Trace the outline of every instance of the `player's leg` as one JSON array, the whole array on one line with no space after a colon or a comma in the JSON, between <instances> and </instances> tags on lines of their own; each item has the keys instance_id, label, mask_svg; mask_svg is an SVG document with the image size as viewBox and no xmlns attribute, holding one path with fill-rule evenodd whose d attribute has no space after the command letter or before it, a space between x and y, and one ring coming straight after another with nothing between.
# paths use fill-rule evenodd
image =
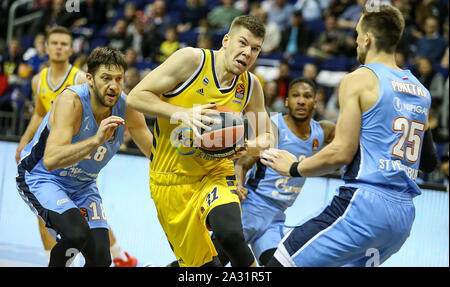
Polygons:
<instances>
[{"instance_id":1,"label":"player's leg","mask_svg":"<svg viewBox=\"0 0 450 287\"><path fill-rule=\"evenodd\" d=\"M377 249L376 254L383 246L392 245L392 236L397 241L403 240L409 234L414 216L412 201L409 195L394 195L399 197L404 196L405 203L401 200L383 199L383 192L375 192L364 189L341 187L339 191L339 195L334 197L331 203L322 213L290 231L282 240L268 266L316 266L320 267L329 266L345 266L356 262L360 265L365 261L370 261L373 255L372 251ZM392 203L397 200L402 203Z\"/></svg>"},{"instance_id":2,"label":"player's leg","mask_svg":"<svg viewBox=\"0 0 450 287\"><path fill-rule=\"evenodd\" d=\"M200 184L202 177L183 176L175 175L162 175L156 174L151 174L150 185L151 195L156 208L159 221L163 229L175 255L179 266L184 267L200 267L210 262L215 263L214 258L217 253L211 241L209 232L206 228L204 222L201 221L199 216L202 212L199 205L201 194Z\"/></svg>"},{"instance_id":3,"label":"player's leg","mask_svg":"<svg viewBox=\"0 0 450 287\"><path fill-rule=\"evenodd\" d=\"M52 228L58 233L61 238L53 248L51 254L49 266L52 267L69 267L72 259L73 260L80 251L84 248L88 241L90 229L88 224L83 216L78 209L72 208L61 214L50 210L48 212L48 218Z\"/></svg>"},{"instance_id":4,"label":"player's leg","mask_svg":"<svg viewBox=\"0 0 450 287\"><path fill-rule=\"evenodd\" d=\"M38 225L41 238L44 247L46 258L47 256L47 262L49 262L51 249L55 246L56 242L55 240L46 227L44 222L38 215Z\"/></svg>"},{"instance_id":5,"label":"player's leg","mask_svg":"<svg viewBox=\"0 0 450 287\"><path fill-rule=\"evenodd\" d=\"M113 233L111 228L109 228L110 250L112 257L113 257L114 267L135 267L137 264L137 259L134 257L130 256L127 252L122 250L115 237L114 233Z\"/></svg>"},{"instance_id":6,"label":"player's leg","mask_svg":"<svg viewBox=\"0 0 450 287\"><path fill-rule=\"evenodd\" d=\"M239 203L234 202L226 204L217 206L211 209L208 215L206 222L211 228L216 239L229 259L233 267L245 266L246 267L256 264L252 253L245 240L243 233L241 220Z\"/></svg>"},{"instance_id":7,"label":"player's leg","mask_svg":"<svg viewBox=\"0 0 450 287\"><path fill-rule=\"evenodd\" d=\"M86 262L84 267L109 267L111 264L111 258L109 248L110 244L108 229L104 228L92 228L89 233L89 238L87 243L81 251L84 257Z\"/></svg>"}]
</instances>

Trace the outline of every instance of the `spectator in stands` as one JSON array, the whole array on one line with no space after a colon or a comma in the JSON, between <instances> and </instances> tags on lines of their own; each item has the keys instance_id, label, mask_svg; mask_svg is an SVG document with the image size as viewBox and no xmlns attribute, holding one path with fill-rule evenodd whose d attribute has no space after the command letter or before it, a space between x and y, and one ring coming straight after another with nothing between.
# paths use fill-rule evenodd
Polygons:
<instances>
[{"instance_id":1,"label":"spectator in stands","mask_svg":"<svg viewBox=\"0 0 450 287\"><path fill-rule=\"evenodd\" d=\"M331 15L327 15L325 19L325 31L320 34L316 42L315 42L308 48L307 52L308 56L317 57L321 59L326 59L335 56L340 56L347 55L350 51L354 52L356 44L354 38L349 36L337 28L336 17Z\"/></svg>"},{"instance_id":2,"label":"spectator in stands","mask_svg":"<svg viewBox=\"0 0 450 287\"><path fill-rule=\"evenodd\" d=\"M209 49L213 49L214 47L214 43L213 39L211 35L207 33L199 33L197 39L197 46L198 48Z\"/></svg>"},{"instance_id":3,"label":"spectator in stands","mask_svg":"<svg viewBox=\"0 0 450 287\"><path fill-rule=\"evenodd\" d=\"M132 48L127 48L124 54L125 54L125 60L127 64L128 69L133 68L137 68L138 56L137 52Z\"/></svg>"},{"instance_id":4,"label":"spectator in stands","mask_svg":"<svg viewBox=\"0 0 450 287\"><path fill-rule=\"evenodd\" d=\"M8 79L7 75L3 72L3 64L0 60L0 111L9 110L11 109L10 105L10 101L6 96L9 91L10 87L9 86Z\"/></svg>"},{"instance_id":5,"label":"spectator in stands","mask_svg":"<svg viewBox=\"0 0 450 287\"><path fill-rule=\"evenodd\" d=\"M218 30L227 31L232 22L234 18L243 14L243 11L238 9L234 7L234 0L221 0L222 5L216 7L208 13L207 19L213 28Z\"/></svg>"},{"instance_id":6,"label":"spectator in stands","mask_svg":"<svg viewBox=\"0 0 450 287\"><path fill-rule=\"evenodd\" d=\"M326 93L323 87L321 87L317 86L316 93L316 102L313 119L317 121L325 120L329 120L328 119L326 115Z\"/></svg>"},{"instance_id":7,"label":"spectator in stands","mask_svg":"<svg viewBox=\"0 0 450 287\"><path fill-rule=\"evenodd\" d=\"M264 54L268 54L273 52L278 49L280 44L281 38L280 31L276 23L274 22L269 22L268 19L268 12L262 8L259 8L256 12L256 16L260 21L264 23L266 30L265 38L261 48L261 53Z\"/></svg>"},{"instance_id":8,"label":"spectator in stands","mask_svg":"<svg viewBox=\"0 0 450 287\"><path fill-rule=\"evenodd\" d=\"M355 29L363 10L363 8L367 0L356 0L356 3L346 8L341 15L339 15L337 22L337 27L345 31L349 34L354 34Z\"/></svg>"},{"instance_id":9,"label":"spectator in stands","mask_svg":"<svg viewBox=\"0 0 450 287\"><path fill-rule=\"evenodd\" d=\"M418 2L415 8L415 21L419 27L423 27L426 23L425 23L428 17L432 16L437 17L438 23L439 21L439 17L441 13L440 9L445 7L441 7L440 3L440 0L423 0L421 1L416 1Z\"/></svg>"},{"instance_id":10,"label":"spectator in stands","mask_svg":"<svg viewBox=\"0 0 450 287\"><path fill-rule=\"evenodd\" d=\"M276 81L278 89L278 97L279 97L284 100L286 99L288 92L288 87L291 80L291 72L289 64L287 61L281 61L279 67L279 73L278 77Z\"/></svg>"},{"instance_id":11,"label":"spectator in stands","mask_svg":"<svg viewBox=\"0 0 450 287\"><path fill-rule=\"evenodd\" d=\"M324 16L333 15L337 17L338 17L349 7L353 4L354 4L354 0L331 0L331 1L328 8L324 13Z\"/></svg>"},{"instance_id":12,"label":"spectator in stands","mask_svg":"<svg viewBox=\"0 0 450 287\"><path fill-rule=\"evenodd\" d=\"M143 57L143 46L145 41L144 38L145 38L147 34L146 25L144 21L139 17L136 17L133 23L132 29L129 29L127 33L131 38L131 42L127 44L129 48L130 47L135 50L138 54L139 57Z\"/></svg>"},{"instance_id":13,"label":"spectator in stands","mask_svg":"<svg viewBox=\"0 0 450 287\"><path fill-rule=\"evenodd\" d=\"M166 6L165 1L161 0L156 0L151 4L147 5L146 10L146 14L148 23L151 27L155 29L158 34L163 37L167 29L173 24L170 18L166 13Z\"/></svg>"},{"instance_id":14,"label":"spectator in stands","mask_svg":"<svg viewBox=\"0 0 450 287\"><path fill-rule=\"evenodd\" d=\"M161 44L160 49L160 54L158 58L158 62L161 63L165 61L169 56L179 49L180 45L177 38L178 36L177 30L176 26L171 26L173 27L168 28L165 34L165 41Z\"/></svg>"},{"instance_id":15,"label":"spectator in stands","mask_svg":"<svg viewBox=\"0 0 450 287\"><path fill-rule=\"evenodd\" d=\"M441 59L448 45L443 37L439 33L439 27L438 20L435 16L431 16L426 18L423 27L425 34L422 38L418 39L415 44L416 44L417 56L422 57L426 57L430 59L433 63L440 62Z\"/></svg>"},{"instance_id":16,"label":"spectator in stands","mask_svg":"<svg viewBox=\"0 0 450 287\"><path fill-rule=\"evenodd\" d=\"M199 26L199 20L207 17L208 11L207 7L205 5L203 0L186 0L186 6L181 9L180 22L177 27L178 33L182 33L188 30L190 30Z\"/></svg>"},{"instance_id":17,"label":"spectator in stands","mask_svg":"<svg viewBox=\"0 0 450 287\"><path fill-rule=\"evenodd\" d=\"M316 80L318 73L318 68L316 64L312 63L307 63L303 66L302 77L312 81L314 82L317 87L318 85Z\"/></svg>"},{"instance_id":18,"label":"spectator in stands","mask_svg":"<svg viewBox=\"0 0 450 287\"><path fill-rule=\"evenodd\" d=\"M264 88L265 106L266 110L269 114L273 112L277 112L286 113L287 109L286 109L284 100L279 97L278 96L278 89L277 82L275 81L271 81L267 83L266 83Z\"/></svg>"},{"instance_id":19,"label":"spectator in stands","mask_svg":"<svg viewBox=\"0 0 450 287\"><path fill-rule=\"evenodd\" d=\"M108 38L109 40L108 45L109 47L117 49L123 52L126 50L126 49L130 44L132 40L132 36L127 34L127 22L123 19L119 19L116 23L113 28L109 33Z\"/></svg>"},{"instance_id":20,"label":"spectator in stands","mask_svg":"<svg viewBox=\"0 0 450 287\"><path fill-rule=\"evenodd\" d=\"M43 16L36 19L31 26L31 29L29 34L33 37L39 33L46 33L52 25L53 26L57 25L70 28L75 21L81 17L80 13L68 13L65 7L66 1L64 0L53 0L49 6L45 10L44 8Z\"/></svg>"},{"instance_id":21,"label":"spectator in stands","mask_svg":"<svg viewBox=\"0 0 450 287\"><path fill-rule=\"evenodd\" d=\"M128 68L125 74L124 84L124 93L127 94L139 83L140 79L139 71L135 68Z\"/></svg>"},{"instance_id":22,"label":"spectator in stands","mask_svg":"<svg viewBox=\"0 0 450 287\"><path fill-rule=\"evenodd\" d=\"M282 36L280 46L281 51L285 54L285 58L289 58L297 54L306 54L307 49L311 44L313 40L313 36L312 33L305 24L303 18L301 11L295 11L291 17L291 25L282 31Z\"/></svg>"},{"instance_id":23,"label":"spectator in stands","mask_svg":"<svg viewBox=\"0 0 450 287\"><path fill-rule=\"evenodd\" d=\"M411 16L412 7L410 1L400 1L396 0L398 1L393 1L393 5L401 11L403 16L405 20L405 27L401 38L397 46L397 52L401 52L405 57L405 59L407 62L413 52L412 49L412 43L415 43L418 38L422 37L422 33L420 31L416 26L414 20Z\"/></svg>"},{"instance_id":24,"label":"spectator in stands","mask_svg":"<svg viewBox=\"0 0 450 287\"><path fill-rule=\"evenodd\" d=\"M99 29L104 26L107 22L106 13L106 7L103 1L90 0L86 0L80 4L80 9L79 16L80 18L75 21L74 26L79 27L83 26L95 30Z\"/></svg>"},{"instance_id":25,"label":"spectator in stands","mask_svg":"<svg viewBox=\"0 0 450 287\"><path fill-rule=\"evenodd\" d=\"M267 0L262 2L262 8L268 11L268 22L275 22L278 26L281 31L282 31L288 27L290 23L291 15L293 11L293 5L289 3L285 0Z\"/></svg>"},{"instance_id":26,"label":"spectator in stands","mask_svg":"<svg viewBox=\"0 0 450 287\"><path fill-rule=\"evenodd\" d=\"M33 45L34 46L27 49L23 56L23 60L32 68L32 73L35 74L39 72L41 67L43 63L48 61L48 56L45 51L45 35L41 33L39 33L34 39Z\"/></svg>"},{"instance_id":27,"label":"spectator in stands","mask_svg":"<svg viewBox=\"0 0 450 287\"><path fill-rule=\"evenodd\" d=\"M131 27L135 18L137 17L137 10L136 6L133 2L129 2L125 4L124 11L124 20L126 21L127 25L127 27Z\"/></svg>"},{"instance_id":28,"label":"spectator in stands","mask_svg":"<svg viewBox=\"0 0 450 287\"><path fill-rule=\"evenodd\" d=\"M417 71L415 71L416 76L419 80L430 92L431 97L433 102L439 105L441 104L444 96L444 80L442 75L434 70L431 60L424 57L420 57L417 62Z\"/></svg>"},{"instance_id":29,"label":"spectator in stands","mask_svg":"<svg viewBox=\"0 0 450 287\"><path fill-rule=\"evenodd\" d=\"M301 11L304 20L307 21L311 21L318 20L322 19L323 10L327 9L330 3L330 0L316 0L312 1L306 0L297 0L293 7L294 11Z\"/></svg>"}]
</instances>

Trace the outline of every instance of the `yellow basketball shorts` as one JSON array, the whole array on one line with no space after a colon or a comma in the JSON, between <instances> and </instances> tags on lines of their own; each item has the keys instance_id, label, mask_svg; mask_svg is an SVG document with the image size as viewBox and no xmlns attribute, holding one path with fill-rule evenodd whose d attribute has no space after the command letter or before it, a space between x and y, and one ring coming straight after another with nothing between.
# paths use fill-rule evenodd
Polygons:
<instances>
[{"instance_id":1,"label":"yellow basketball shorts","mask_svg":"<svg viewBox=\"0 0 450 287\"><path fill-rule=\"evenodd\" d=\"M206 220L209 213L214 207L234 202L240 204L236 188L236 179L235 175L218 175L196 176L184 176L173 174L162 174L154 172L150 172L150 185L151 195L156 207L159 221L173 249L173 251L181 267L199 267L213 260L213 256L217 256L216 250L211 240Z\"/></svg>"}]
</instances>

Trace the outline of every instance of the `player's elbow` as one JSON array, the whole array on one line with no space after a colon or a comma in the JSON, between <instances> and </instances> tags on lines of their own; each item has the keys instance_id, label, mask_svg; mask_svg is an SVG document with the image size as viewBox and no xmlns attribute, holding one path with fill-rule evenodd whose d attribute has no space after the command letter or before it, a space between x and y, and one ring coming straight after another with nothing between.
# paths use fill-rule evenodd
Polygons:
<instances>
[{"instance_id":1,"label":"player's elbow","mask_svg":"<svg viewBox=\"0 0 450 287\"><path fill-rule=\"evenodd\" d=\"M43 160L43 164L45 168L49 171L53 171L57 169L56 164L56 163L52 158L47 155L44 154Z\"/></svg>"},{"instance_id":2,"label":"player's elbow","mask_svg":"<svg viewBox=\"0 0 450 287\"><path fill-rule=\"evenodd\" d=\"M334 159L334 164L337 165L348 165L353 161L356 151L356 149L354 149L348 146L339 146L341 147L336 147Z\"/></svg>"},{"instance_id":3,"label":"player's elbow","mask_svg":"<svg viewBox=\"0 0 450 287\"><path fill-rule=\"evenodd\" d=\"M134 109L138 106L138 102L135 90L131 90L129 94L127 95L126 100L126 105Z\"/></svg>"}]
</instances>

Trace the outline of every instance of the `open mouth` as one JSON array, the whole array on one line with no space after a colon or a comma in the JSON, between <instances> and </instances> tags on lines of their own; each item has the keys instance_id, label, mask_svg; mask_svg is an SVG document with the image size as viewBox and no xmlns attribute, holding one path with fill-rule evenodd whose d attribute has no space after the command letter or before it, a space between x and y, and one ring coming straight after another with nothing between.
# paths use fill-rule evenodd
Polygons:
<instances>
[{"instance_id":1,"label":"open mouth","mask_svg":"<svg viewBox=\"0 0 450 287\"><path fill-rule=\"evenodd\" d=\"M116 97L116 95L112 94L106 94L106 97L111 100L114 100Z\"/></svg>"},{"instance_id":2,"label":"open mouth","mask_svg":"<svg viewBox=\"0 0 450 287\"><path fill-rule=\"evenodd\" d=\"M247 63L241 60L236 60L236 61L238 64L239 65L244 68L248 67L247 66Z\"/></svg>"}]
</instances>

